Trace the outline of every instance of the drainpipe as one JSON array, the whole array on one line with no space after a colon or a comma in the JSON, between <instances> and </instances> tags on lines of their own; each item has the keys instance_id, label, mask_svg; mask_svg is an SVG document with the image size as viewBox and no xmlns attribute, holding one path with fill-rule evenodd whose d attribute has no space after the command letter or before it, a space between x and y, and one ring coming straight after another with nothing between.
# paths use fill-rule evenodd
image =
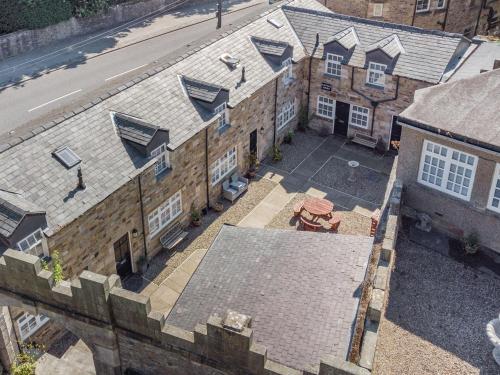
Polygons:
<instances>
[{"instance_id":1,"label":"drainpipe","mask_svg":"<svg viewBox=\"0 0 500 375\"><path fill-rule=\"evenodd\" d=\"M445 16L444 17L442 24L442 31L445 31L446 27L447 20L450 6L452 0L448 0L446 4Z\"/></svg>"},{"instance_id":2,"label":"drainpipe","mask_svg":"<svg viewBox=\"0 0 500 375\"><path fill-rule=\"evenodd\" d=\"M319 33L317 33L316 36L316 40L315 45L311 54L309 58L308 79L307 103L307 118L309 118L310 104L310 99L311 83L312 67L313 57L319 44Z\"/></svg>"},{"instance_id":3,"label":"drainpipe","mask_svg":"<svg viewBox=\"0 0 500 375\"><path fill-rule=\"evenodd\" d=\"M206 172L206 193L207 209L207 213L210 206L209 200L210 202L209 189L210 189L209 182L209 160L208 151L209 147L208 136L208 127L206 127L205 130L205 152Z\"/></svg>"},{"instance_id":4,"label":"drainpipe","mask_svg":"<svg viewBox=\"0 0 500 375\"><path fill-rule=\"evenodd\" d=\"M474 30L474 37L477 33L478 27L479 27L480 19L482 11L482 10L486 8L486 0L482 0L480 8L478 14L475 27Z\"/></svg>"},{"instance_id":5,"label":"drainpipe","mask_svg":"<svg viewBox=\"0 0 500 375\"><path fill-rule=\"evenodd\" d=\"M145 258L147 263L147 267L149 268L148 249L147 248L146 233L144 217L143 195L142 192L141 175L139 173L138 178L138 188L140 203L140 207L141 219L143 235L144 255Z\"/></svg>"},{"instance_id":6,"label":"drainpipe","mask_svg":"<svg viewBox=\"0 0 500 375\"><path fill-rule=\"evenodd\" d=\"M415 2L413 7L413 11L412 18L411 26L415 26L414 25L416 14L416 2Z\"/></svg>"},{"instance_id":7,"label":"drainpipe","mask_svg":"<svg viewBox=\"0 0 500 375\"><path fill-rule=\"evenodd\" d=\"M279 76L278 76L275 81L275 92L274 99L275 103L274 110L274 116L273 135L273 148L276 144L277 122L277 108L278 90Z\"/></svg>"}]
</instances>

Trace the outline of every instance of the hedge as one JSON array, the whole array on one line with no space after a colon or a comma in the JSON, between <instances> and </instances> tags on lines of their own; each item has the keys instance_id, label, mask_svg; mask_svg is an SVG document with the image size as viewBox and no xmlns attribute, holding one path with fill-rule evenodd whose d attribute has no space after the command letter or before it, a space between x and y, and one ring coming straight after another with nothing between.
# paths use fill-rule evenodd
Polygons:
<instances>
[{"instance_id":1,"label":"hedge","mask_svg":"<svg viewBox=\"0 0 500 375\"><path fill-rule=\"evenodd\" d=\"M73 16L78 17L86 17L104 12L109 6L126 2L130 0L0 0L0 34L13 32L22 29L33 29L42 28L68 19Z\"/></svg>"}]
</instances>

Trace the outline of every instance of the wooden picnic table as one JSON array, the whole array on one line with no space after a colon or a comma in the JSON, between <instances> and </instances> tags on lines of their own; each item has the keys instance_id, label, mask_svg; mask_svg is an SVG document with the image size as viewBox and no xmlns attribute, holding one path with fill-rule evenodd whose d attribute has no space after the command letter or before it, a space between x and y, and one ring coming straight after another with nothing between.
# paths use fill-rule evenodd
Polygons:
<instances>
[{"instance_id":1,"label":"wooden picnic table","mask_svg":"<svg viewBox=\"0 0 500 375\"><path fill-rule=\"evenodd\" d=\"M334 208L334 204L328 200L320 198L309 198L304 201L303 209L309 213L313 216L318 217L331 217L331 214Z\"/></svg>"}]
</instances>

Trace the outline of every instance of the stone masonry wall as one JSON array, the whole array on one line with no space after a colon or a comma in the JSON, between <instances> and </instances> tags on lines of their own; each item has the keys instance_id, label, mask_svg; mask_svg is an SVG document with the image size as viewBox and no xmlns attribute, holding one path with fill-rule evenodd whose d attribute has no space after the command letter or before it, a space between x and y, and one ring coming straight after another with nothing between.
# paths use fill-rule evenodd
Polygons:
<instances>
[{"instance_id":1,"label":"stone masonry wall","mask_svg":"<svg viewBox=\"0 0 500 375\"><path fill-rule=\"evenodd\" d=\"M490 191L492 179L496 163L500 163L500 157L438 136L424 133L404 127L402 133L398 166L398 177L405 185L405 205L419 211L425 212L430 215L434 226L452 236L458 238L473 231L478 233L480 241L483 245L500 253L500 245L498 239L498 229L500 225L500 215L486 208ZM469 153L478 157L478 164L470 201L468 202L445 193L425 186L417 182L422 148L425 139Z\"/></svg>"},{"instance_id":2,"label":"stone masonry wall","mask_svg":"<svg viewBox=\"0 0 500 375\"><path fill-rule=\"evenodd\" d=\"M325 75L324 60L313 58L311 80L311 95L309 113L315 120L312 125L318 130L332 133L334 128L332 121L320 117L316 115L318 96L324 96L329 97L337 101L362 106L370 109L368 129L350 126L348 130L348 137L354 136L355 132L365 133L376 138L381 137L387 148L389 144L392 125L392 117L398 114L410 105L413 101L414 92L418 89L429 86L432 84L400 77L386 75L386 84L383 90L366 85L366 78L367 70L344 65L342 67L342 75L341 79ZM332 91L322 90L322 83L329 83L332 87ZM373 134L370 127L375 109L375 120L373 126ZM374 101L381 101L374 110Z\"/></svg>"},{"instance_id":3,"label":"stone masonry wall","mask_svg":"<svg viewBox=\"0 0 500 375\"><path fill-rule=\"evenodd\" d=\"M108 29L117 25L163 10L171 10L184 6L187 0L145 0L126 3L113 6L104 14L82 19L73 17L66 21L40 29L32 30L23 30L0 36L0 60L33 50L53 42L62 40L68 38L91 33L104 29ZM189 0L190 4L207 2L205 0Z\"/></svg>"}]
</instances>

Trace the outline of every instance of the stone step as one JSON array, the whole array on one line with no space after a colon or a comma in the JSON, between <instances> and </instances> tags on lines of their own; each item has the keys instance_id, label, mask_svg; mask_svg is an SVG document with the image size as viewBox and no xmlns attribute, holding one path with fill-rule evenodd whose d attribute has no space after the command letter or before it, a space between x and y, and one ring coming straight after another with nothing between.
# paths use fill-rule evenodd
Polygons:
<instances>
[{"instance_id":1,"label":"stone step","mask_svg":"<svg viewBox=\"0 0 500 375\"><path fill-rule=\"evenodd\" d=\"M360 366L369 370L372 370L373 366L373 362L374 358L377 341L377 335L378 323L373 323L368 321L365 327L365 331L362 342L360 358L359 365Z\"/></svg>"}]
</instances>

